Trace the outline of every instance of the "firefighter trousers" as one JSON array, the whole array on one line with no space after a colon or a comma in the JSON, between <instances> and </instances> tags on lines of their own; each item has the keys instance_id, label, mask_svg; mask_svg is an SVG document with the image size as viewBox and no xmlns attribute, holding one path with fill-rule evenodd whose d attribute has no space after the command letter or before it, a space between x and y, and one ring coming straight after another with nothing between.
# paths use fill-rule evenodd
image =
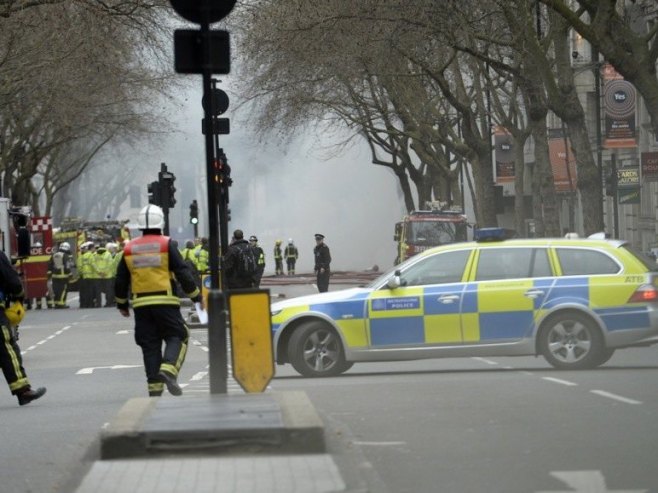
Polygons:
<instances>
[{"instance_id":1,"label":"firefighter trousers","mask_svg":"<svg viewBox=\"0 0 658 493\"><path fill-rule=\"evenodd\" d=\"M0 327L2 334L2 342L0 349L0 363L5 378L12 393L16 395L21 391L25 389L29 389L30 385L24 369L22 363L21 351L5 319Z\"/></svg>"},{"instance_id":2,"label":"firefighter trousers","mask_svg":"<svg viewBox=\"0 0 658 493\"><path fill-rule=\"evenodd\" d=\"M154 305L134 308L135 322L135 342L141 347L149 392L149 395L161 395L164 386L158 372L163 371L177 377L184 361L187 351L189 336L189 329L185 323L180 311L180 307L172 305Z\"/></svg>"},{"instance_id":3,"label":"firefighter trousers","mask_svg":"<svg viewBox=\"0 0 658 493\"><path fill-rule=\"evenodd\" d=\"M53 304L54 308L66 306L67 302L68 281L68 277L64 278L58 278L53 276L52 280L53 294Z\"/></svg>"}]
</instances>

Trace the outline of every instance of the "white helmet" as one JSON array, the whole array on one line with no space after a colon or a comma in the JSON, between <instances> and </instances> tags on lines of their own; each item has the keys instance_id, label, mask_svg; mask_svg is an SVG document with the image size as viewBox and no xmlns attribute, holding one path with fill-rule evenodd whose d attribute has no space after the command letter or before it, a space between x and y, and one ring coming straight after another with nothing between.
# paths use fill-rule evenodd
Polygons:
<instances>
[{"instance_id":1,"label":"white helmet","mask_svg":"<svg viewBox=\"0 0 658 493\"><path fill-rule=\"evenodd\" d=\"M164 229L165 223L164 214L161 208L155 205L149 204L140 211L138 217L138 229L142 230L147 229Z\"/></svg>"},{"instance_id":2,"label":"white helmet","mask_svg":"<svg viewBox=\"0 0 658 493\"><path fill-rule=\"evenodd\" d=\"M289 244L292 244L293 243L293 239L291 238L289 238L288 241Z\"/></svg>"},{"instance_id":3,"label":"white helmet","mask_svg":"<svg viewBox=\"0 0 658 493\"><path fill-rule=\"evenodd\" d=\"M64 242L59 245L59 250L66 252L70 252L71 248L69 244L70 243Z\"/></svg>"}]
</instances>

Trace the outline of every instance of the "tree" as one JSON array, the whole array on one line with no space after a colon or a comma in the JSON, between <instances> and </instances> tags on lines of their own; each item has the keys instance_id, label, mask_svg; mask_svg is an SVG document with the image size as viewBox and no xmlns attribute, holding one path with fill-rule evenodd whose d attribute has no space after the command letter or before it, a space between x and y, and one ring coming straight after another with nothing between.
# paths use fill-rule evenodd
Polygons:
<instances>
[{"instance_id":1,"label":"tree","mask_svg":"<svg viewBox=\"0 0 658 493\"><path fill-rule=\"evenodd\" d=\"M85 170L102 145L135 139L150 132L155 116L145 103L165 93L167 79L163 62L166 58L162 34L163 24L158 21L157 2L88 2L80 0L68 2L0 2L0 45L0 170L5 194L11 194L16 202L32 204L38 214L41 206L50 211L56 194ZM46 203L39 201L42 190Z\"/></svg>"},{"instance_id":2,"label":"tree","mask_svg":"<svg viewBox=\"0 0 658 493\"><path fill-rule=\"evenodd\" d=\"M642 95L651 118L654 131L658 135L658 79L656 73L656 61L658 57L658 23L648 24L646 16L655 12L655 2L604 0L599 1L585 0L539 0L560 16L574 29L590 43L595 50L603 55L604 59L611 63L624 78L632 83Z\"/></svg>"}]
</instances>

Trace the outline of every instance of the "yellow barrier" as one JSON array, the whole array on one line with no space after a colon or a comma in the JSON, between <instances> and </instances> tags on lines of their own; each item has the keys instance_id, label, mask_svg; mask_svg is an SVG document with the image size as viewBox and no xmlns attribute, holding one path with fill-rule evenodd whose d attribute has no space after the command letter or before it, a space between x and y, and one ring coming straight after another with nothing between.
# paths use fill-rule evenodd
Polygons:
<instances>
[{"instance_id":1,"label":"yellow barrier","mask_svg":"<svg viewBox=\"0 0 658 493\"><path fill-rule=\"evenodd\" d=\"M274 363L272 345L270 301L269 290L239 290L228 293L228 303L230 322L232 368L234 377L247 393L264 391L274 375Z\"/></svg>"}]
</instances>

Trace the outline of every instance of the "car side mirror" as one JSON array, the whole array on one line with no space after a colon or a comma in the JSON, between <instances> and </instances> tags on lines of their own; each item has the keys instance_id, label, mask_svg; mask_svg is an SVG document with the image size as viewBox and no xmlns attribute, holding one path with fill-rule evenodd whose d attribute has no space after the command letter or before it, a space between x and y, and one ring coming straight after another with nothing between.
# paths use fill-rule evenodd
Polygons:
<instances>
[{"instance_id":1,"label":"car side mirror","mask_svg":"<svg viewBox=\"0 0 658 493\"><path fill-rule=\"evenodd\" d=\"M400 287L401 283L400 276L400 271L396 270L393 275L393 276L388 279L387 283L387 287L392 290L397 288Z\"/></svg>"}]
</instances>

